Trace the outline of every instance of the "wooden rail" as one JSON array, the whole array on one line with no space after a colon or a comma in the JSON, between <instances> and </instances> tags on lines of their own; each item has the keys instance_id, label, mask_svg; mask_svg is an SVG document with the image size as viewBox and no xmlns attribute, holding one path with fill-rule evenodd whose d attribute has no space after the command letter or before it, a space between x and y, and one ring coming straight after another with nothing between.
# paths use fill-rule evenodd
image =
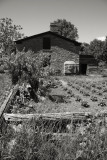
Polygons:
<instances>
[{"instance_id":1,"label":"wooden rail","mask_svg":"<svg viewBox=\"0 0 107 160\"><path fill-rule=\"evenodd\" d=\"M86 118L87 116L91 116L91 113L89 112L77 112L79 113L75 112L64 112L62 113L52 113L36 114L12 114L4 113L3 115L5 120L8 121L24 121L28 120L32 118L35 118L35 121L37 118L37 120L41 118L41 119L46 120L55 120L55 121L63 119L62 120L66 119L65 120L79 119L77 120L81 119L79 120Z\"/></svg>"},{"instance_id":2,"label":"wooden rail","mask_svg":"<svg viewBox=\"0 0 107 160\"><path fill-rule=\"evenodd\" d=\"M15 95L18 89L18 85L15 85L17 86L13 86L15 87L9 91L11 92L9 94L3 103L0 108L0 129L2 132L4 122L4 118L3 114L7 112L7 114L10 108L11 101Z\"/></svg>"}]
</instances>

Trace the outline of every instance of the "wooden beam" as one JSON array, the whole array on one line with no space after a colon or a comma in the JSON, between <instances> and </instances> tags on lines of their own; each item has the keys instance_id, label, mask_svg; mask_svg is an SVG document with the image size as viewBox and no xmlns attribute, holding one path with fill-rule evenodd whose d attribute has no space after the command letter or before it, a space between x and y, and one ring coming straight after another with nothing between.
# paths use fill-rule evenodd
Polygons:
<instances>
[{"instance_id":1,"label":"wooden beam","mask_svg":"<svg viewBox=\"0 0 107 160\"><path fill-rule=\"evenodd\" d=\"M37 120L41 118L41 119L46 120L59 120L63 119L68 120L72 120L72 118L75 119L83 119L89 115L91 115L91 113L89 112L65 112L61 113L52 113L36 114L12 114L4 113L3 115L5 120L8 121L23 121L28 120L32 118L38 119Z\"/></svg>"}]
</instances>

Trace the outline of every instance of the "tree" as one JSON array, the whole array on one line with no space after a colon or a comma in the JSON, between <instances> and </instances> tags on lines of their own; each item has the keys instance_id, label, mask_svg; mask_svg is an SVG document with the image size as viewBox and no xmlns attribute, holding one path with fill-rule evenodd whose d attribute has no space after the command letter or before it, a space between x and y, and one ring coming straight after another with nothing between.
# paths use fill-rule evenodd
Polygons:
<instances>
[{"instance_id":1,"label":"tree","mask_svg":"<svg viewBox=\"0 0 107 160\"><path fill-rule=\"evenodd\" d=\"M78 34L78 30L77 29L72 23L67 21L64 19L58 19L52 23L54 23L54 24L58 26L58 28L54 31L58 32L58 34L63 36L72 40L75 40L79 38Z\"/></svg>"},{"instance_id":2,"label":"tree","mask_svg":"<svg viewBox=\"0 0 107 160\"><path fill-rule=\"evenodd\" d=\"M90 45L89 44L84 42L83 44L82 42L81 49L81 54L84 55L89 55L90 54L89 51L89 47Z\"/></svg>"},{"instance_id":3,"label":"tree","mask_svg":"<svg viewBox=\"0 0 107 160\"><path fill-rule=\"evenodd\" d=\"M104 43L103 52L103 60L107 62L107 35Z\"/></svg>"},{"instance_id":4,"label":"tree","mask_svg":"<svg viewBox=\"0 0 107 160\"><path fill-rule=\"evenodd\" d=\"M95 39L94 40L90 42L89 51L89 53L95 57L98 61L101 61L102 60L103 50L104 45L104 41L99 40Z\"/></svg>"},{"instance_id":5,"label":"tree","mask_svg":"<svg viewBox=\"0 0 107 160\"><path fill-rule=\"evenodd\" d=\"M20 34L20 30L22 30L22 27L19 25L14 25L12 19L10 18L3 18L1 19L0 20L0 45L1 57L4 55L10 55L10 54L14 48L14 40L17 40L23 37L25 35L21 33Z\"/></svg>"}]
</instances>

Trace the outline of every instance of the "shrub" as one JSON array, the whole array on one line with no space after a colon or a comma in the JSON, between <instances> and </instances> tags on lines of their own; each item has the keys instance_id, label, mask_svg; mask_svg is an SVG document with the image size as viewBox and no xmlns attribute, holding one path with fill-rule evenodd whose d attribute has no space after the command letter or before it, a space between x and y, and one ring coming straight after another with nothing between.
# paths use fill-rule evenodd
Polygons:
<instances>
[{"instance_id":1,"label":"shrub","mask_svg":"<svg viewBox=\"0 0 107 160\"><path fill-rule=\"evenodd\" d=\"M76 86L76 88L79 92L80 89L80 86Z\"/></svg>"},{"instance_id":2,"label":"shrub","mask_svg":"<svg viewBox=\"0 0 107 160\"><path fill-rule=\"evenodd\" d=\"M75 97L75 101L79 101L80 102L82 100L80 96L78 95L76 96Z\"/></svg>"},{"instance_id":3,"label":"shrub","mask_svg":"<svg viewBox=\"0 0 107 160\"><path fill-rule=\"evenodd\" d=\"M87 101L82 100L84 101L81 102L81 106L86 107L84 108L88 108L90 106Z\"/></svg>"},{"instance_id":4,"label":"shrub","mask_svg":"<svg viewBox=\"0 0 107 160\"><path fill-rule=\"evenodd\" d=\"M84 94L82 93L84 93L84 88L80 88L80 93Z\"/></svg>"},{"instance_id":5,"label":"shrub","mask_svg":"<svg viewBox=\"0 0 107 160\"><path fill-rule=\"evenodd\" d=\"M15 84L20 81L24 81L31 80L32 76L35 76L37 80L38 79L41 77L46 77L47 75L45 71L44 63L46 56L40 58L38 54L33 54L35 53L29 50L28 52L23 52L25 51L20 52L16 52L18 53L16 54L14 59L10 59L8 66L9 64L9 70L11 74L12 78L13 85L14 84Z\"/></svg>"},{"instance_id":6,"label":"shrub","mask_svg":"<svg viewBox=\"0 0 107 160\"><path fill-rule=\"evenodd\" d=\"M84 91L83 95L86 96L90 96L90 93L86 91Z\"/></svg>"},{"instance_id":7,"label":"shrub","mask_svg":"<svg viewBox=\"0 0 107 160\"><path fill-rule=\"evenodd\" d=\"M70 94L72 94L72 90L70 89L68 89L67 93Z\"/></svg>"},{"instance_id":8,"label":"shrub","mask_svg":"<svg viewBox=\"0 0 107 160\"><path fill-rule=\"evenodd\" d=\"M95 85L97 84L93 83L90 85L94 88L97 86Z\"/></svg>"},{"instance_id":9,"label":"shrub","mask_svg":"<svg viewBox=\"0 0 107 160\"><path fill-rule=\"evenodd\" d=\"M91 99L93 102L98 101L98 98L96 96L92 96Z\"/></svg>"},{"instance_id":10,"label":"shrub","mask_svg":"<svg viewBox=\"0 0 107 160\"><path fill-rule=\"evenodd\" d=\"M72 86L72 83L70 82L67 83L68 86Z\"/></svg>"},{"instance_id":11,"label":"shrub","mask_svg":"<svg viewBox=\"0 0 107 160\"><path fill-rule=\"evenodd\" d=\"M104 97L102 98L107 99L107 94L104 94Z\"/></svg>"},{"instance_id":12,"label":"shrub","mask_svg":"<svg viewBox=\"0 0 107 160\"><path fill-rule=\"evenodd\" d=\"M96 88L100 90L102 89L102 86L98 85Z\"/></svg>"},{"instance_id":13,"label":"shrub","mask_svg":"<svg viewBox=\"0 0 107 160\"><path fill-rule=\"evenodd\" d=\"M84 87L88 90L91 90L91 86L90 85L86 85L86 87Z\"/></svg>"},{"instance_id":14,"label":"shrub","mask_svg":"<svg viewBox=\"0 0 107 160\"><path fill-rule=\"evenodd\" d=\"M103 90L103 92L107 92L107 88L106 86Z\"/></svg>"},{"instance_id":15,"label":"shrub","mask_svg":"<svg viewBox=\"0 0 107 160\"><path fill-rule=\"evenodd\" d=\"M100 99L100 103L99 101L98 106L102 106L100 107L106 106L106 101L102 99L101 101Z\"/></svg>"},{"instance_id":16,"label":"shrub","mask_svg":"<svg viewBox=\"0 0 107 160\"><path fill-rule=\"evenodd\" d=\"M97 93L96 94L100 96L103 94L102 91L97 91Z\"/></svg>"},{"instance_id":17,"label":"shrub","mask_svg":"<svg viewBox=\"0 0 107 160\"><path fill-rule=\"evenodd\" d=\"M98 91L96 89L92 89L91 91L92 93L96 93Z\"/></svg>"}]
</instances>

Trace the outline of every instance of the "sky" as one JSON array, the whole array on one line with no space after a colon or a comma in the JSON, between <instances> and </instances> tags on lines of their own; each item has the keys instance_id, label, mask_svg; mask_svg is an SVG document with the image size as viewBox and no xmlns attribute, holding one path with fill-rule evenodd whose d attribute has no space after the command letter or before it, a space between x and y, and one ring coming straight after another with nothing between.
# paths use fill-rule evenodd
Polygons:
<instances>
[{"instance_id":1,"label":"sky","mask_svg":"<svg viewBox=\"0 0 107 160\"><path fill-rule=\"evenodd\" d=\"M107 0L0 0L0 18L4 18L7 17L12 19L14 24L19 25L21 25L23 29L22 32L26 35L24 36L29 36L37 34L51 30L50 29L50 23L58 19L65 19L75 25L75 26L78 30L79 39L77 40L80 42L84 42L89 43L96 38L101 38L107 35Z\"/></svg>"}]
</instances>

